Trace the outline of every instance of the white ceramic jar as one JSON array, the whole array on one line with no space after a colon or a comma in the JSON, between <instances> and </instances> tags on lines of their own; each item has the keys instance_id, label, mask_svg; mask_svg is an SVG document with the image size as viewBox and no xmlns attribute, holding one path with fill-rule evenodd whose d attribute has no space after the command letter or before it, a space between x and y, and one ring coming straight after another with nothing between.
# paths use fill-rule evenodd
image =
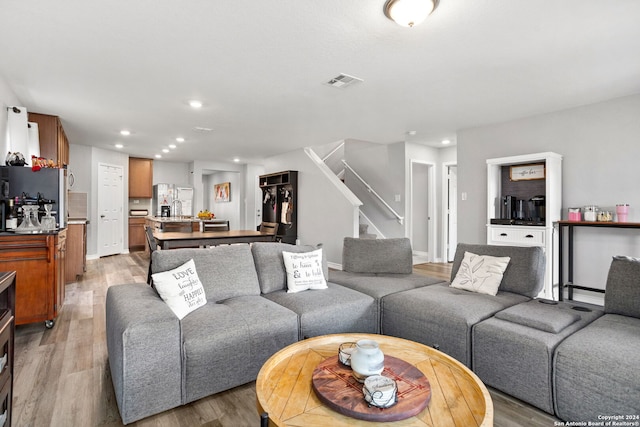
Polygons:
<instances>
[{"instance_id":1,"label":"white ceramic jar","mask_svg":"<svg viewBox=\"0 0 640 427\"><path fill-rule=\"evenodd\" d=\"M377 342L373 340L368 340L366 339L357 341L355 350L352 352L350 360L354 378L360 382L364 382L366 378L372 375L377 375L381 374L384 368L384 355L380 349Z\"/></svg>"}]
</instances>

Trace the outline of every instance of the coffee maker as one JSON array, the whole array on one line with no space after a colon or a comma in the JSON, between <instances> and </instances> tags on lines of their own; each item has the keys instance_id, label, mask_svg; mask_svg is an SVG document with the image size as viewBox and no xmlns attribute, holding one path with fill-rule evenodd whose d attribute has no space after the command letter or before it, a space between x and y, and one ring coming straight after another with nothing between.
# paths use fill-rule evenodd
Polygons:
<instances>
[{"instance_id":1,"label":"coffee maker","mask_svg":"<svg viewBox=\"0 0 640 427\"><path fill-rule=\"evenodd\" d=\"M544 194L531 197L528 204L529 206L529 216L534 225L544 225L546 217L545 209L546 207Z\"/></svg>"},{"instance_id":2,"label":"coffee maker","mask_svg":"<svg viewBox=\"0 0 640 427\"><path fill-rule=\"evenodd\" d=\"M516 209L517 198L514 196L508 195L503 197L502 204L501 218L511 220L516 218L516 214L517 208Z\"/></svg>"}]
</instances>

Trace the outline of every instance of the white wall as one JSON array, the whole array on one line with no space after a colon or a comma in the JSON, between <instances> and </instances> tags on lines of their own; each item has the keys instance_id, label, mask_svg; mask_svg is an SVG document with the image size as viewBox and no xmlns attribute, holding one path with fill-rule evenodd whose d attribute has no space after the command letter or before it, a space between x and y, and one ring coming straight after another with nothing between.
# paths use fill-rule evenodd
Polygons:
<instances>
[{"instance_id":1,"label":"white wall","mask_svg":"<svg viewBox=\"0 0 640 427\"><path fill-rule=\"evenodd\" d=\"M298 237L302 244L314 245L322 242L328 261L333 264L342 265L342 247L344 237L355 237L358 230L354 229L355 211L353 204L343 196L302 149L265 159L265 173L274 173L289 170L298 170L298 217Z\"/></svg>"},{"instance_id":2,"label":"white wall","mask_svg":"<svg viewBox=\"0 0 640 427\"><path fill-rule=\"evenodd\" d=\"M406 179L405 172L405 154L404 143L389 144L387 145L355 140L345 140L345 160L380 196L389 205L401 216L405 216ZM386 238L397 237L406 237L405 226L399 223L395 216L373 195L367 191L366 187L351 173L347 171L345 175L345 183L363 203L361 210L382 233ZM395 195L400 195L400 200L396 202Z\"/></svg>"},{"instance_id":3,"label":"white wall","mask_svg":"<svg viewBox=\"0 0 640 427\"><path fill-rule=\"evenodd\" d=\"M245 197L242 185L242 175L238 172L219 172L206 176L206 184L204 190L206 194L205 200L208 200L208 205L204 205L209 211L213 212L217 219L222 219L229 220L230 229L237 229L246 228L241 224L242 220L240 214L241 206L244 202ZM229 202L215 202L215 185L220 184L225 182L230 182L230 193Z\"/></svg>"},{"instance_id":4,"label":"white wall","mask_svg":"<svg viewBox=\"0 0 640 427\"><path fill-rule=\"evenodd\" d=\"M153 163L153 184L163 183L174 184L178 186L191 186L190 179L190 174L189 163L183 162L173 162L154 160Z\"/></svg>"},{"instance_id":5,"label":"white wall","mask_svg":"<svg viewBox=\"0 0 640 427\"><path fill-rule=\"evenodd\" d=\"M487 182L485 159L550 151L563 155L562 219L567 219L566 208L594 204L613 210L616 203L630 203L630 222L640 222L640 197L637 174L640 149L640 94L586 106L522 119L496 125L464 130L458 133L458 236L460 242L486 243ZM589 229L582 228L575 231L574 282L586 286L603 288L612 256L620 254L640 257L640 230ZM577 298L593 301L601 301L601 295L576 291ZM461 192L466 192L468 197L464 202L460 198Z\"/></svg>"}]
</instances>

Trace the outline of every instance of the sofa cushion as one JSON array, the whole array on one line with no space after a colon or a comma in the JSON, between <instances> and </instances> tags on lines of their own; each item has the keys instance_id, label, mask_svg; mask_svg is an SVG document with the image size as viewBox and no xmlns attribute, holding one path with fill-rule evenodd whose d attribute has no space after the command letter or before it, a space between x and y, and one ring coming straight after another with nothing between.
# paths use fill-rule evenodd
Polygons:
<instances>
[{"instance_id":1,"label":"sofa cushion","mask_svg":"<svg viewBox=\"0 0 640 427\"><path fill-rule=\"evenodd\" d=\"M228 299L221 303L209 303L185 318L181 323L183 343L183 376L184 404L256 379L260 368L269 357L282 348L295 342L298 337L298 319L295 313L260 296L242 296Z\"/></svg>"},{"instance_id":2,"label":"sofa cushion","mask_svg":"<svg viewBox=\"0 0 640 427\"><path fill-rule=\"evenodd\" d=\"M502 280L504 272L509 262L510 257L494 257L486 255L479 255L469 252L465 252L463 260L457 274L451 283L451 287L457 288L479 293L495 296Z\"/></svg>"},{"instance_id":3,"label":"sofa cushion","mask_svg":"<svg viewBox=\"0 0 640 427\"><path fill-rule=\"evenodd\" d=\"M194 260L195 266L206 293L208 301L215 302L238 296L260 295L260 289L249 245L243 244L236 245L226 245L203 249L195 248L164 250L154 251L152 255L152 274L176 268L190 259Z\"/></svg>"},{"instance_id":4,"label":"sofa cushion","mask_svg":"<svg viewBox=\"0 0 640 427\"><path fill-rule=\"evenodd\" d=\"M322 268L322 249L318 249L314 251L299 253L283 251L282 254L287 276L287 292L292 293L298 292L310 289L327 289L326 280Z\"/></svg>"},{"instance_id":5,"label":"sofa cushion","mask_svg":"<svg viewBox=\"0 0 640 427\"><path fill-rule=\"evenodd\" d=\"M251 251L255 264L260 289L263 294L286 289L286 281L287 277L282 254L283 251L299 253L302 252L309 252L317 249L317 247L306 245L294 245L282 243L268 242L256 242L251 245ZM324 277L328 277L328 268L326 260L326 256L323 252L322 264Z\"/></svg>"},{"instance_id":6,"label":"sofa cushion","mask_svg":"<svg viewBox=\"0 0 640 427\"><path fill-rule=\"evenodd\" d=\"M499 291L516 293L522 295L532 298L536 297L544 287L545 258L543 249L540 247L526 247L458 243L452 268L451 277L452 281L457 274L463 259L465 252L471 252L476 254L493 256L498 257L510 257L509 264L504 272L502 281L499 288Z\"/></svg>"},{"instance_id":7,"label":"sofa cushion","mask_svg":"<svg viewBox=\"0 0 640 427\"><path fill-rule=\"evenodd\" d=\"M184 264L174 269L153 274L152 277L155 288L160 296L179 319L183 319L188 314L200 307L206 304L206 295L202 284L198 276L193 259L191 259Z\"/></svg>"},{"instance_id":8,"label":"sofa cushion","mask_svg":"<svg viewBox=\"0 0 640 427\"><path fill-rule=\"evenodd\" d=\"M367 239L345 237L343 244L342 269L349 272L358 273L412 273L413 265L413 258L411 244L409 238Z\"/></svg>"},{"instance_id":9,"label":"sofa cushion","mask_svg":"<svg viewBox=\"0 0 640 427\"><path fill-rule=\"evenodd\" d=\"M471 333L473 325L492 316L497 312L509 307L530 300L523 295L499 291L495 297L449 287L448 282L387 295L382 300L382 333L415 341L431 346L438 346L441 350L468 366L471 364Z\"/></svg>"},{"instance_id":10,"label":"sofa cushion","mask_svg":"<svg viewBox=\"0 0 640 427\"><path fill-rule=\"evenodd\" d=\"M609 271L606 284L604 308L606 313L617 314L640 318L640 290L640 259L622 256L617 256L613 258Z\"/></svg>"},{"instance_id":11,"label":"sofa cushion","mask_svg":"<svg viewBox=\"0 0 640 427\"><path fill-rule=\"evenodd\" d=\"M546 332L556 334L560 332L582 318L579 314L570 312L566 310L557 309L555 305L551 305L539 302L544 300L537 300L532 302L517 305L506 309L495 314L496 318L540 330Z\"/></svg>"},{"instance_id":12,"label":"sofa cushion","mask_svg":"<svg viewBox=\"0 0 640 427\"><path fill-rule=\"evenodd\" d=\"M313 290L297 293L288 293L283 290L276 291L263 295L263 297L283 306L298 314L300 325L299 339L328 334L352 332L373 333L378 333L378 306L372 297L344 287L328 282L328 290Z\"/></svg>"},{"instance_id":13,"label":"sofa cushion","mask_svg":"<svg viewBox=\"0 0 640 427\"><path fill-rule=\"evenodd\" d=\"M403 291L444 282L444 280L429 276L418 274L381 274L353 273L340 270L332 270L329 271L329 281L353 289L371 296L378 299L390 294Z\"/></svg>"}]
</instances>

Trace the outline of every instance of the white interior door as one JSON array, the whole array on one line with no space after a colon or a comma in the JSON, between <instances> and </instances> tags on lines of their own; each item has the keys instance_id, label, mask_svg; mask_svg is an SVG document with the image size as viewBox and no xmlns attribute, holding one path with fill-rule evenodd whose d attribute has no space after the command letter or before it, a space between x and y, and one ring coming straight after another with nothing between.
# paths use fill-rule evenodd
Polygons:
<instances>
[{"instance_id":1,"label":"white interior door","mask_svg":"<svg viewBox=\"0 0 640 427\"><path fill-rule=\"evenodd\" d=\"M122 253L123 247L123 167L104 164L99 164L98 179L98 212L99 216L98 231L98 254L100 257Z\"/></svg>"},{"instance_id":2,"label":"white interior door","mask_svg":"<svg viewBox=\"0 0 640 427\"><path fill-rule=\"evenodd\" d=\"M448 239L447 243L448 247L448 261L453 261L457 245L457 165L453 165L448 167L448 192L447 190L448 198L448 221L447 230Z\"/></svg>"}]
</instances>

